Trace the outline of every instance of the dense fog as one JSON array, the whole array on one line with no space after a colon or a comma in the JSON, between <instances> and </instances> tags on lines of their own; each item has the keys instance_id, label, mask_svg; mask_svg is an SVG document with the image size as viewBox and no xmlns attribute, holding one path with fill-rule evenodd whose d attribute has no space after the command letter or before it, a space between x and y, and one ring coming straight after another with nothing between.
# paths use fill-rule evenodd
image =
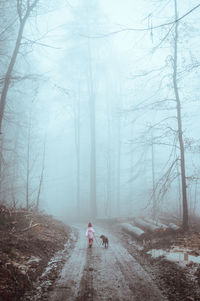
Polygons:
<instances>
[{"instance_id":1,"label":"dense fog","mask_svg":"<svg viewBox=\"0 0 200 301\"><path fill-rule=\"evenodd\" d=\"M199 175L200 165L199 90L200 63L199 16L200 6L199 1L157 0L85 0L33 1L1 0L0 5L0 24L1 96L0 113L2 118L1 131L0 199L2 204L34 210L42 210L66 220L140 215L151 214L155 216L168 212L179 217L185 214L193 215L199 213ZM19 42L20 27L23 32Z\"/></svg>"}]
</instances>

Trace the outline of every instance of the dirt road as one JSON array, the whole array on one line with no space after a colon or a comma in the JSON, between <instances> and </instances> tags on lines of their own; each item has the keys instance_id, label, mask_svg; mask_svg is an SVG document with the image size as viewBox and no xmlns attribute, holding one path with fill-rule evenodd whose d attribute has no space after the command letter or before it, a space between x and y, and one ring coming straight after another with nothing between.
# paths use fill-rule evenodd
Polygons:
<instances>
[{"instance_id":1,"label":"dirt road","mask_svg":"<svg viewBox=\"0 0 200 301\"><path fill-rule=\"evenodd\" d=\"M88 249L84 226L76 226L76 231L78 231L78 238L70 257L66 262L63 268L60 279L56 284L53 291L47 300L53 301L76 300L112 300L116 301L120 300L147 301L162 301L166 300L163 296L161 292L156 286L150 276L144 270L134 257L133 258L122 245L119 239L107 231L99 227L95 227L97 238L103 233L109 237L110 244L108 250L102 247L99 240L95 240L92 249Z\"/></svg>"}]
</instances>

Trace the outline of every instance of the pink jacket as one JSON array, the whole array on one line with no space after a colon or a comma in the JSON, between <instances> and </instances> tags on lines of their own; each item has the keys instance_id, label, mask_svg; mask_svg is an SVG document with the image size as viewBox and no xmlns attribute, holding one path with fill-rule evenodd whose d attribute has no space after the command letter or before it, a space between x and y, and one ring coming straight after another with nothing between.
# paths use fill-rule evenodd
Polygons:
<instances>
[{"instance_id":1,"label":"pink jacket","mask_svg":"<svg viewBox=\"0 0 200 301\"><path fill-rule=\"evenodd\" d=\"M93 228L92 227L88 227L87 231L86 232L86 236L90 239L92 239L94 235L95 232Z\"/></svg>"}]
</instances>

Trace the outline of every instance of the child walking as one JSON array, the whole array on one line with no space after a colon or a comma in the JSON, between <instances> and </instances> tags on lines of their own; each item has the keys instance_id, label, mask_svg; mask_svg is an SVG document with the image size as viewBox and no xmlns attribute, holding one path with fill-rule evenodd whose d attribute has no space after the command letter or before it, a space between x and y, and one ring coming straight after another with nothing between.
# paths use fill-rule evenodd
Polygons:
<instances>
[{"instance_id":1,"label":"child walking","mask_svg":"<svg viewBox=\"0 0 200 301\"><path fill-rule=\"evenodd\" d=\"M93 239L95 231L92 226L91 222L89 222L88 225L87 232L86 230L86 235L88 238L89 244L89 248L91 248L93 243Z\"/></svg>"}]
</instances>

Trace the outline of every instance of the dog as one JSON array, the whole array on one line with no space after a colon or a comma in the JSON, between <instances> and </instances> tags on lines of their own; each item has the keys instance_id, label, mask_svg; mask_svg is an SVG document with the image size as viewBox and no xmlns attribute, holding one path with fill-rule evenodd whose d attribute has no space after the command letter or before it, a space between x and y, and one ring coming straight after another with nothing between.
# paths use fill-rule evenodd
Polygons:
<instances>
[{"instance_id":1,"label":"dog","mask_svg":"<svg viewBox=\"0 0 200 301\"><path fill-rule=\"evenodd\" d=\"M102 240L102 245L106 246L104 247L107 248L108 248L109 241L107 237L103 235L100 236L100 237Z\"/></svg>"}]
</instances>

